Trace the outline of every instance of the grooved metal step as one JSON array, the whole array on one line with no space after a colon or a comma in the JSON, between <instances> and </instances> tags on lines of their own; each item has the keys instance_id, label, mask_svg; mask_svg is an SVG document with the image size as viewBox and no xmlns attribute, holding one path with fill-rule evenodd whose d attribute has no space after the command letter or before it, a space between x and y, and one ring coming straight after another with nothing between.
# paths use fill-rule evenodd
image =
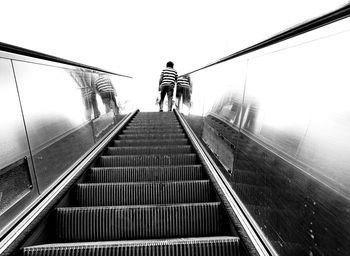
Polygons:
<instances>
[{"instance_id":1,"label":"grooved metal step","mask_svg":"<svg viewBox=\"0 0 350 256\"><path fill-rule=\"evenodd\" d=\"M224 235L222 229L220 218L220 203L197 203L195 204L167 205L156 206L152 205L144 206L85 207L63 208L57 208L57 237L59 241L64 242L93 241L103 241L127 239L171 238L205 236L211 236Z\"/></svg>"},{"instance_id":2,"label":"grooved metal step","mask_svg":"<svg viewBox=\"0 0 350 256\"><path fill-rule=\"evenodd\" d=\"M177 120L170 120L172 119L164 120L159 120L151 119L149 120L132 120L132 121L128 123L131 124L154 124L161 125L165 124L178 125L179 123L179 121Z\"/></svg>"},{"instance_id":3,"label":"grooved metal step","mask_svg":"<svg viewBox=\"0 0 350 256\"><path fill-rule=\"evenodd\" d=\"M103 168L91 168L89 175L89 182L127 182L150 181L165 181L188 180L196 180L203 179L204 175L202 172L202 165L183 165L181 166L173 166L151 167L125 167Z\"/></svg>"},{"instance_id":4,"label":"grooved metal step","mask_svg":"<svg viewBox=\"0 0 350 256\"><path fill-rule=\"evenodd\" d=\"M123 241L93 242L55 244L37 245L24 248L24 256L41 256L45 255L50 256L99 256L103 255L134 256L239 256L239 238L226 236L218 237L190 238L170 239L145 240Z\"/></svg>"},{"instance_id":5,"label":"grooved metal step","mask_svg":"<svg viewBox=\"0 0 350 256\"><path fill-rule=\"evenodd\" d=\"M142 147L108 147L107 152L108 155L129 155L150 154L178 154L183 153L181 154L191 153L192 149L190 145L180 145L176 146L154 146L148 147L144 146Z\"/></svg>"},{"instance_id":6,"label":"grooved metal step","mask_svg":"<svg viewBox=\"0 0 350 256\"><path fill-rule=\"evenodd\" d=\"M114 140L113 143L114 146L147 146L166 145L188 145L189 143L188 139L144 139L140 140L121 140L123 141L118 140Z\"/></svg>"},{"instance_id":7,"label":"grooved metal step","mask_svg":"<svg viewBox=\"0 0 350 256\"><path fill-rule=\"evenodd\" d=\"M157 154L153 155L133 155L111 156L101 156L99 160L99 167L105 167L138 166L152 166L175 165L187 165L196 164L197 160L196 154L184 154L164 155Z\"/></svg>"},{"instance_id":8,"label":"grooved metal step","mask_svg":"<svg viewBox=\"0 0 350 256\"><path fill-rule=\"evenodd\" d=\"M162 182L117 183L102 183L80 184L77 185L77 201L80 206L104 206L127 205L165 204L193 203L202 202L208 202L213 201L209 180L199 180L197 181L184 181Z\"/></svg>"},{"instance_id":9,"label":"grooved metal step","mask_svg":"<svg viewBox=\"0 0 350 256\"><path fill-rule=\"evenodd\" d=\"M128 140L149 139L171 139L186 138L186 135L183 133L160 133L158 134L122 134L118 135L118 137L120 140L124 140L124 139Z\"/></svg>"},{"instance_id":10,"label":"grooved metal step","mask_svg":"<svg viewBox=\"0 0 350 256\"><path fill-rule=\"evenodd\" d=\"M145 134L151 133L149 134L158 133L156 134L165 133L184 133L182 129L173 128L165 129L161 129L159 126L158 128L152 129L143 128L141 129L124 129L122 132L122 134L132 134L136 133Z\"/></svg>"},{"instance_id":11,"label":"grooved metal step","mask_svg":"<svg viewBox=\"0 0 350 256\"><path fill-rule=\"evenodd\" d=\"M179 125L162 125L160 126L155 124L151 124L147 125L143 124L144 125L128 125L127 124L126 129L149 129L147 130L154 129L181 129L183 128Z\"/></svg>"}]
</instances>

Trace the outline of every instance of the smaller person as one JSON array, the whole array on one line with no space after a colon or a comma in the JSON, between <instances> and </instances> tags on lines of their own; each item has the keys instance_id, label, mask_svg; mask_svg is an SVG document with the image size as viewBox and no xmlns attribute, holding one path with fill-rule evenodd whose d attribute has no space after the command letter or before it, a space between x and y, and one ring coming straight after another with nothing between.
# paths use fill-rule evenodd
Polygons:
<instances>
[{"instance_id":1,"label":"smaller person","mask_svg":"<svg viewBox=\"0 0 350 256\"><path fill-rule=\"evenodd\" d=\"M109 77L106 74L100 73L98 78L95 82L95 87L101 98L105 106L106 112L107 113L109 113L112 109L115 116L119 114L119 108L118 108L115 96L116 96L116 92Z\"/></svg>"},{"instance_id":2,"label":"smaller person","mask_svg":"<svg viewBox=\"0 0 350 256\"><path fill-rule=\"evenodd\" d=\"M166 94L168 98L168 111L172 111L172 103L173 93L176 81L177 81L177 72L174 68L174 63L170 61L166 64L166 68L162 70L159 82L159 86L158 89L160 92L159 111L163 113L163 104L165 96Z\"/></svg>"},{"instance_id":3,"label":"smaller person","mask_svg":"<svg viewBox=\"0 0 350 256\"><path fill-rule=\"evenodd\" d=\"M177 82L176 97L177 101L176 105L178 110L180 107L181 97L182 99L183 104L184 104L189 106L191 101L192 87L192 83L189 75L185 75L178 78Z\"/></svg>"}]
</instances>

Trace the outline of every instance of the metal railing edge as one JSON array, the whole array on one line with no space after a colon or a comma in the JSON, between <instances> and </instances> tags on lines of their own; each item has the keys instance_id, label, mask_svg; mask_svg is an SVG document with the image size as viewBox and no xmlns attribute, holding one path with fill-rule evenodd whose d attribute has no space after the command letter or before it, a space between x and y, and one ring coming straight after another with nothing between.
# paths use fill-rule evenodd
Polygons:
<instances>
[{"instance_id":1,"label":"metal railing edge","mask_svg":"<svg viewBox=\"0 0 350 256\"><path fill-rule=\"evenodd\" d=\"M36 51L17 46L1 42L0 43L0 51L1 51L13 54L20 55L28 57L33 58L44 60L67 65L74 66L91 70L93 70L110 74L128 78L133 78L133 77L126 75L120 74L102 69L92 66L65 59L54 56Z\"/></svg>"}]
</instances>

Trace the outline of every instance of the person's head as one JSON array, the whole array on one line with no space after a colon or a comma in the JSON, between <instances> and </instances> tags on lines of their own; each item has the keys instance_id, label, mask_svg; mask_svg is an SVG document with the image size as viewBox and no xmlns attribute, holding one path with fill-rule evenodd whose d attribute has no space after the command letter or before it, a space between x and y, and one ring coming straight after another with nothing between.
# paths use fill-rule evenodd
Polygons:
<instances>
[{"instance_id":1,"label":"person's head","mask_svg":"<svg viewBox=\"0 0 350 256\"><path fill-rule=\"evenodd\" d=\"M170 61L168 63L167 61L166 67L174 68L172 67L174 67L174 63Z\"/></svg>"}]
</instances>

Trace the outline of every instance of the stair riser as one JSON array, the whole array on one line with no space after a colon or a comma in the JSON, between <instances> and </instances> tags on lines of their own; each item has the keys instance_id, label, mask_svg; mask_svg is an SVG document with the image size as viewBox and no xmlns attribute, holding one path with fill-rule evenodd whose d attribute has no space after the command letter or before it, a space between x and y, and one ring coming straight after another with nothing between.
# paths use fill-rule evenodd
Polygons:
<instances>
[{"instance_id":1,"label":"stair riser","mask_svg":"<svg viewBox=\"0 0 350 256\"><path fill-rule=\"evenodd\" d=\"M203 179L204 177L201 166L180 166L176 167L128 167L115 169L101 168L95 168L91 170L89 178L90 182L129 182L152 181L166 181L189 180L196 180Z\"/></svg>"},{"instance_id":2,"label":"stair riser","mask_svg":"<svg viewBox=\"0 0 350 256\"><path fill-rule=\"evenodd\" d=\"M165 133L161 134L136 134L129 135L122 134L117 137L121 140L129 140L146 139L169 139L173 138L177 139L186 138L186 135L184 134L174 134Z\"/></svg>"},{"instance_id":3,"label":"stair riser","mask_svg":"<svg viewBox=\"0 0 350 256\"><path fill-rule=\"evenodd\" d=\"M187 242L170 243L166 242L154 242L151 244L146 245L140 244L133 246L125 244L117 245L109 245L73 246L69 246L43 249L29 248L24 248L24 256L76 256L96 256L107 255L130 256L240 256L239 247L239 239L235 241L230 240L226 241L222 241L201 243Z\"/></svg>"},{"instance_id":4,"label":"stair riser","mask_svg":"<svg viewBox=\"0 0 350 256\"><path fill-rule=\"evenodd\" d=\"M211 194L210 186L208 181L198 182L179 182L154 183L114 184L80 184L77 188L77 201L80 206L103 206L126 205L136 205L159 204L193 203L208 202L213 201Z\"/></svg>"},{"instance_id":5,"label":"stair riser","mask_svg":"<svg viewBox=\"0 0 350 256\"><path fill-rule=\"evenodd\" d=\"M99 160L99 167L108 167L129 166L152 166L175 165L189 165L197 163L197 158L195 154L186 154L184 155L180 154L175 155L153 155L121 156L101 156Z\"/></svg>"},{"instance_id":6,"label":"stair riser","mask_svg":"<svg viewBox=\"0 0 350 256\"><path fill-rule=\"evenodd\" d=\"M191 153L192 151L191 146L183 146L177 147L179 146L175 146L171 147L109 147L107 150L107 154L110 155L131 155L150 154L182 154Z\"/></svg>"},{"instance_id":7,"label":"stair riser","mask_svg":"<svg viewBox=\"0 0 350 256\"><path fill-rule=\"evenodd\" d=\"M171 145L189 145L187 144L189 143L187 139L166 140L164 139L161 140L132 140L114 141L113 144L115 146L152 146Z\"/></svg>"},{"instance_id":8,"label":"stair riser","mask_svg":"<svg viewBox=\"0 0 350 256\"><path fill-rule=\"evenodd\" d=\"M140 134L158 134L167 133L165 134L173 133L184 134L183 130L181 129L161 129L157 128L159 129L126 129L122 131L122 134L135 134L133 133Z\"/></svg>"},{"instance_id":9,"label":"stair riser","mask_svg":"<svg viewBox=\"0 0 350 256\"><path fill-rule=\"evenodd\" d=\"M160 126L165 124L174 125L179 125L179 122L176 120L138 120L136 121L131 121L129 124L129 125L134 124L142 124L140 125L144 124L148 125L149 124L155 124Z\"/></svg>"},{"instance_id":10,"label":"stair riser","mask_svg":"<svg viewBox=\"0 0 350 256\"><path fill-rule=\"evenodd\" d=\"M221 228L219 208L219 204L206 204L204 205L196 205L157 207L132 207L68 208L57 209L57 230L58 240L62 242L83 241L106 241L124 239L147 239L160 237L165 238L208 236L221 235Z\"/></svg>"}]
</instances>

